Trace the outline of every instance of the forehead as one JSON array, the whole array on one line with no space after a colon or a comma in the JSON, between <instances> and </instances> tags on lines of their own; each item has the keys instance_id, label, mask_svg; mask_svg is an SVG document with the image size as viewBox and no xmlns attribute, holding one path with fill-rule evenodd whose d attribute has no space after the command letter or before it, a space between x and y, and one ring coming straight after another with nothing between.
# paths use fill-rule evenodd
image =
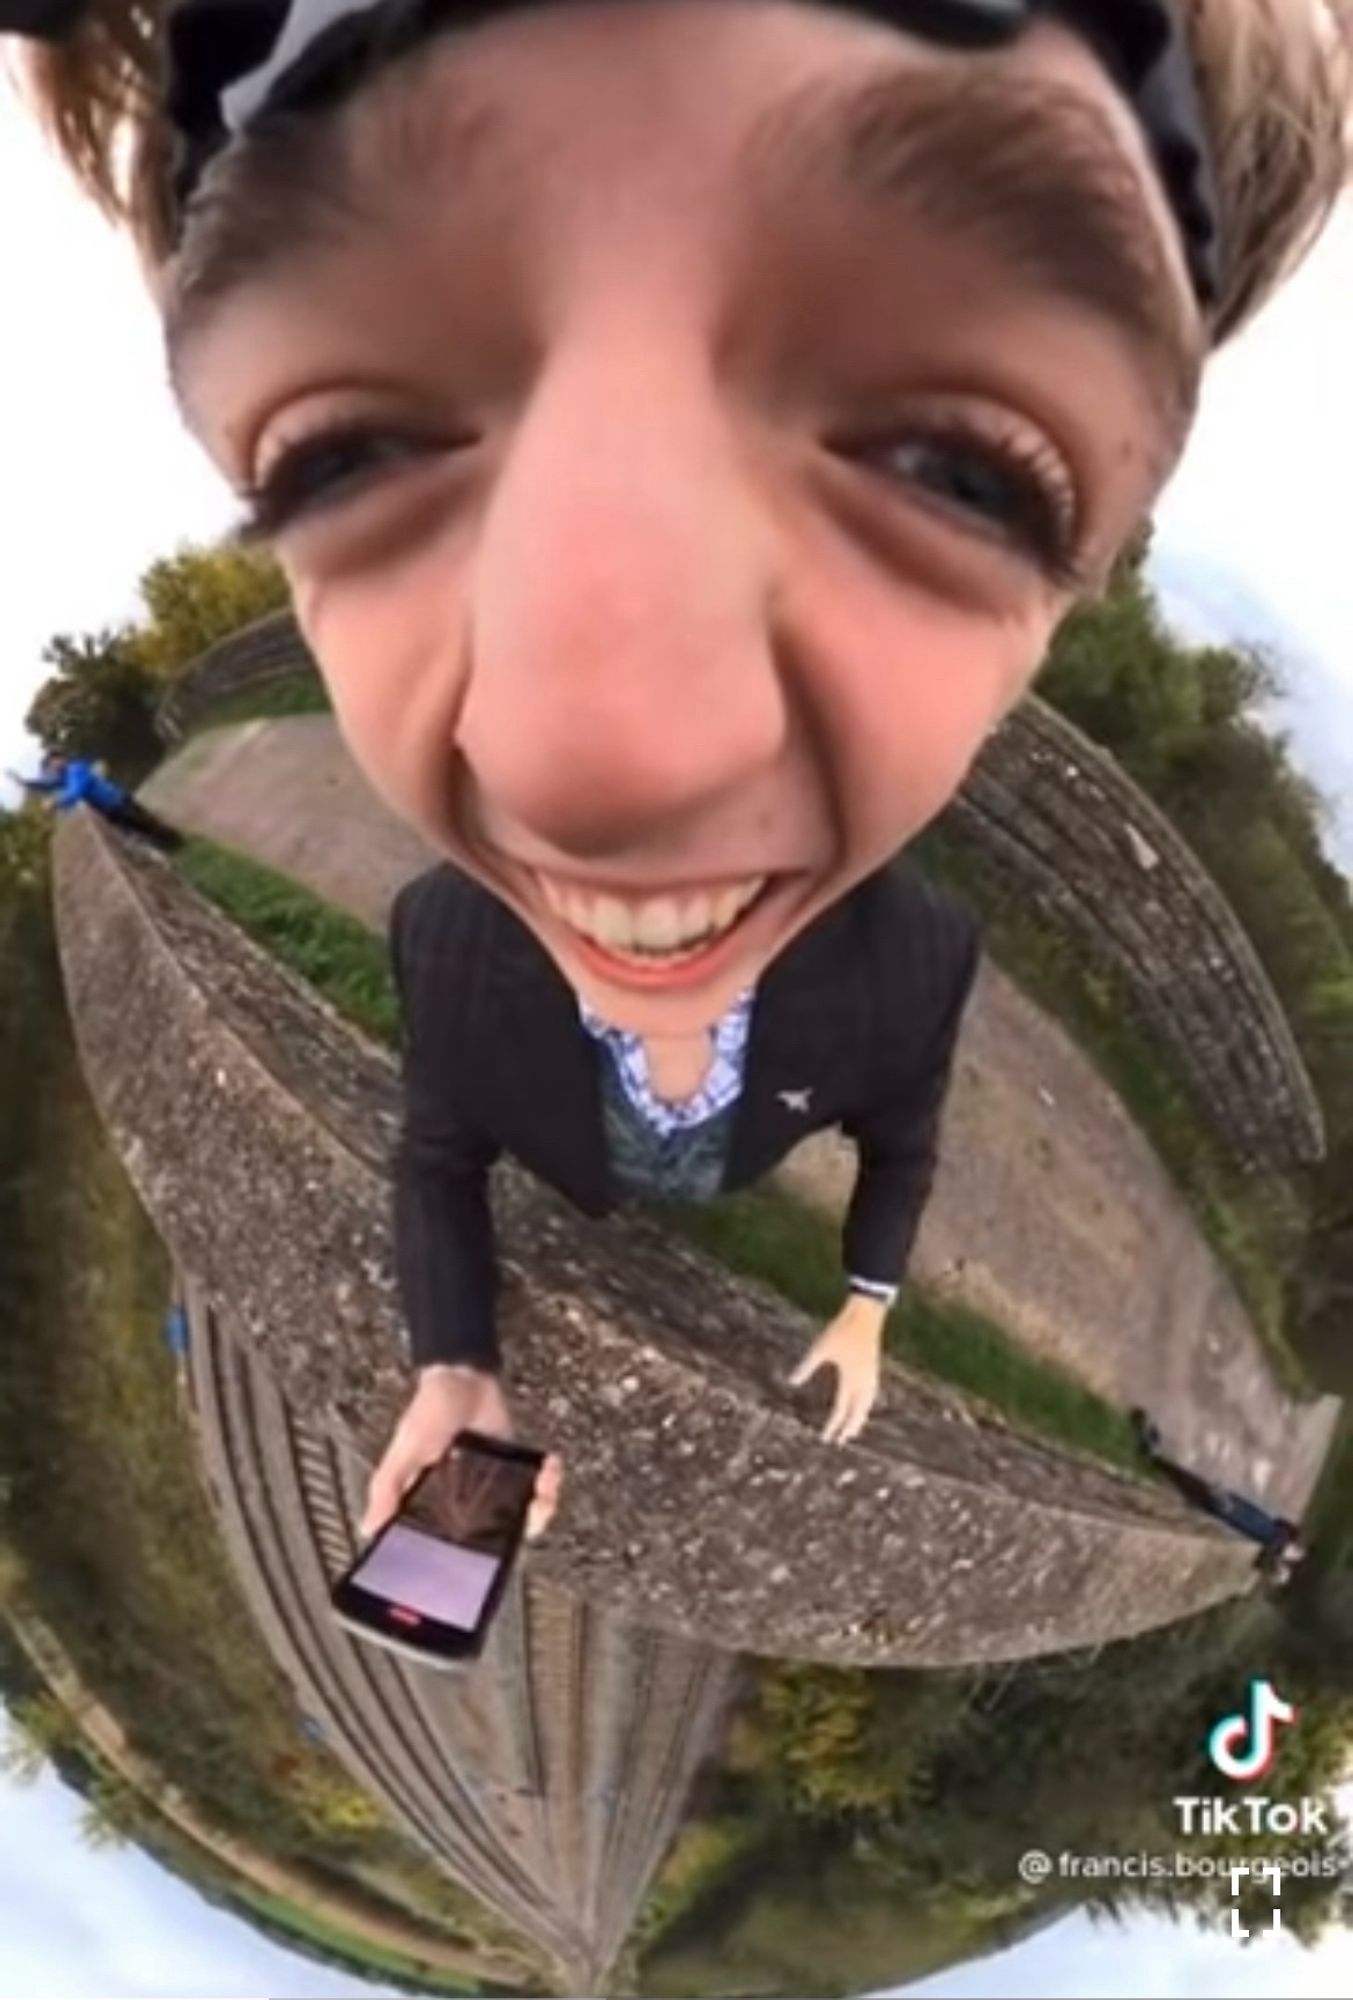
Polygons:
<instances>
[{"instance_id":1,"label":"forehead","mask_svg":"<svg viewBox=\"0 0 1353 2000\"><path fill-rule=\"evenodd\" d=\"M948 51L845 10L801 6L794 0L655 0L627 8L604 4L539 6L429 43L339 109L238 146L211 178L167 286L169 350L177 381L186 388L194 351L240 297L297 294L335 264L355 265L418 215L445 233L521 201L542 211L554 255L578 211L617 229L627 213L649 228L682 213L699 218L712 248L726 212L807 200L872 219L905 215L981 251L1018 286L1096 315L1139 352L1171 429L1184 426L1194 404L1203 340L1170 217L1133 119L1088 51L1066 31L1043 23L1008 50L979 56Z\"/></svg>"}]
</instances>

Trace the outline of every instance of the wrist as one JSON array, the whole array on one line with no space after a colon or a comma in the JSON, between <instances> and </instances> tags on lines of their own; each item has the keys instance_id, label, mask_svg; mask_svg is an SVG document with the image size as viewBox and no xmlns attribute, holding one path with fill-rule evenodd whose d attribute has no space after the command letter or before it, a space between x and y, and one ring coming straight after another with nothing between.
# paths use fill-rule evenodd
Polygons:
<instances>
[{"instance_id":1,"label":"wrist","mask_svg":"<svg viewBox=\"0 0 1353 2000\"><path fill-rule=\"evenodd\" d=\"M843 1314L852 1326L864 1332L872 1332L881 1335L890 1309L890 1302L866 1293L851 1291L843 1309Z\"/></svg>"},{"instance_id":2,"label":"wrist","mask_svg":"<svg viewBox=\"0 0 1353 2000\"><path fill-rule=\"evenodd\" d=\"M492 1371L469 1364L436 1362L423 1365L418 1369L417 1380L420 1388L426 1384L448 1383L491 1379Z\"/></svg>"}]
</instances>

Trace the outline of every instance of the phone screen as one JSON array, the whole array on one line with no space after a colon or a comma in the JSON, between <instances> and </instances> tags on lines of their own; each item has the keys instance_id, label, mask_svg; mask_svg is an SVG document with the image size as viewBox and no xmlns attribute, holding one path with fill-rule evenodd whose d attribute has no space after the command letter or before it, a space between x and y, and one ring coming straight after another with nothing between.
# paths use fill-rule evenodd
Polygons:
<instances>
[{"instance_id":1,"label":"phone screen","mask_svg":"<svg viewBox=\"0 0 1353 2000\"><path fill-rule=\"evenodd\" d=\"M409 1496L396 1519L375 1541L345 1578L345 1590L363 1593L386 1608L391 1622L406 1628L420 1620L470 1633L476 1632L504 1567L516 1552L532 1496L540 1463L539 1455L519 1450L497 1451L466 1436L454 1443L446 1458L428 1472Z\"/></svg>"},{"instance_id":2,"label":"phone screen","mask_svg":"<svg viewBox=\"0 0 1353 2000\"><path fill-rule=\"evenodd\" d=\"M442 1623L474 1629L504 1559L443 1541L396 1521L351 1575L354 1585Z\"/></svg>"}]
</instances>

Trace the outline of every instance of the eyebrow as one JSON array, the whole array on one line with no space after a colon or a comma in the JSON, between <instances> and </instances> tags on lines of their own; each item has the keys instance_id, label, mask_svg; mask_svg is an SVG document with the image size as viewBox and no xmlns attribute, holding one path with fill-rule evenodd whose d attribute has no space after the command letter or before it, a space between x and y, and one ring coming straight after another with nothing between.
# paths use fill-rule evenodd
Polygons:
<instances>
[{"instance_id":1,"label":"eyebrow","mask_svg":"<svg viewBox=\"0 0 1353 2000\"><path fill-rule=\"evenodd\" d=\"M1177 439L1196 411L1205 349L1205 336L1181 286L1121 142L1098 107L1071 86L1018 77L966 55L968 69L898 73L846 92L815 82L767 111L745 145L744 163L750 177L768 188L826 183L852 199L903 212L953 239L964 239L1021 284L1098 316L1136 347L1145 365L1161 429Z\"/></svg>"},{"instance_id":2,"label":"eyebrow","mask_svg":"<svg viewBox=\"0 0 1353 2000\"><path fill-rule=\"evenodd\" d=\"M853 201L898 210L974 247L1024 285L1097 315L1137 348L1151 387L1160 429L1173 444L1196 411L1205 347L1123 147L1100 110L1074 88L1013 75L971 55L964 68L896 73L847 89L817 80L765 111L740 150L741 169L772 199L787 188L819 186ZM423 186L432 170L463 192L484 169L499 171L514 155L510 119L486 107L394 94L372 121L370 147L359 146L339 121L299 117L259 132L234 156L222 157L189 230L181 274L170 284L165 326L171 380L182 399L185 356L232 294L378 220L406 187Z\"/></svg>"},{"instance_id":3,"label":"eyebrow","mask_svg":"<svg viewBox=\"0 0 1353 2000\"><path fill-rule=\"evenodd\" d=\"M405 191L424 187L434 172L464 194L486 167L503 173L514 160L509 123L494 108L456 93L448 97L398 90L360 104L370 115L359 123L339 116L290 115L264 122L240 147L227 149L208 169L187 221L181 253L172 263L163 322L170 380L181 401L187 401L185 373L192 348L235 294L382 223Z\"/></svg>"}]
</instances>

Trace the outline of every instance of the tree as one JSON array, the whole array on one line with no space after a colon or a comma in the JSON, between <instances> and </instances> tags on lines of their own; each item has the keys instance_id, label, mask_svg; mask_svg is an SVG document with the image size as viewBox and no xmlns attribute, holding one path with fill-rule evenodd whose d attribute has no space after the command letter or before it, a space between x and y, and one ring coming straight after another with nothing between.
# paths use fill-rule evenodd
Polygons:
<instances>
[{"instance_id":1,"label":"tree","mask_svg":"<svg viewBox=\"0 0 1353 2000\"><path fill-rule=\"evenodd\" d=\"M967 1686L961 1677L898 1673L882 1676L860 1669L840 1670L786 1662L764 1668L759 1678L757 1711L744 1719L744 1727L758 1740L754 1755L765 1755L786 1808L810 1820L867 1822L893 1816L916 1801L928 1773L927 1752L955 1729L967 1703Z\"/></svg>"},{"instance_id":2,"label":"tree","mask_svg":"<svg viewBox=\"0 0 1353 2000\"><path fill-rule=\"evenodd\" d=\"M135 654L145 670L161 685L178 677L193 661L215 643L289 603L284 573L268 551L229 542L206 548L186 547L151 564L139 582L147 616L134 635Z\"/></svg>"},{"instance_id":3,"label":"tree","mask_svg":"<svg viewBox=\"0 0 1353 2000\"><path fill-rule=\"evenodd\" d=\"M159 690L139 657L135 635L125 628L80 637L56 636L45 649L42 659L56 670L33 699L25 719L27 728L40 739L49 755L103 760L116 780L137 784L158 760L162 750L153 720Z\"/></svg>"},{"instance_id":4,"label":"tree","mask_svg":"<svg viewBox=\"0 0 1353 2000\"><path fill-rule=\"evenodd\" d=\"M80 1824L82 1838L87 1846L99 1850L121 1848L129 1842L141 1823L146 1807L133 1788L113 1773L101 1770L95 1774L87 1794Z\"/></svg>"},{"instance_id":5,"label":"tree","mask_svg":"<svg viewBox=\"0 0 1353 2000\"><path fill-rule=\"evenodd\" d=\"M25 1786L34 1784L56 1752L71 1747L79 1737L77 1727L68 1710L52 1695L37 1695L14 1702L9 1711L10 1734L0 1750L0 1770L13 1782Z\"/></svg>"},{"instance_id":6,"label":"tree","mask_svg":"<svg viewBox=\"0 0 1353 2000\"><path fill-rule=\"evenodd\" d=\"M186 547L152 564L139 582L146 615L136 623L81 636L57 635L44 650L43 661L55 670L32 701L25 724L51 755L103 760L116 780L135 787L159 761L163 749L154 718L167 686L213 644L287 603L287 587L280 568L269 553L228 543L211 548Z\"/></svg>"},{"instance_id":7,"label":"tree","mask_svg":"<svg viewBox=\"0 0 1353 2000\"><path fill-rule=\"evenodd\" d=\"M1224 727L1247 718L1262 704L1273 700L1282 690L1283 676L1275 655L1260 646L1205 648L1193 656L1202 692L1201 722L1208 728Z\"/></svg>"}]
</instances>

